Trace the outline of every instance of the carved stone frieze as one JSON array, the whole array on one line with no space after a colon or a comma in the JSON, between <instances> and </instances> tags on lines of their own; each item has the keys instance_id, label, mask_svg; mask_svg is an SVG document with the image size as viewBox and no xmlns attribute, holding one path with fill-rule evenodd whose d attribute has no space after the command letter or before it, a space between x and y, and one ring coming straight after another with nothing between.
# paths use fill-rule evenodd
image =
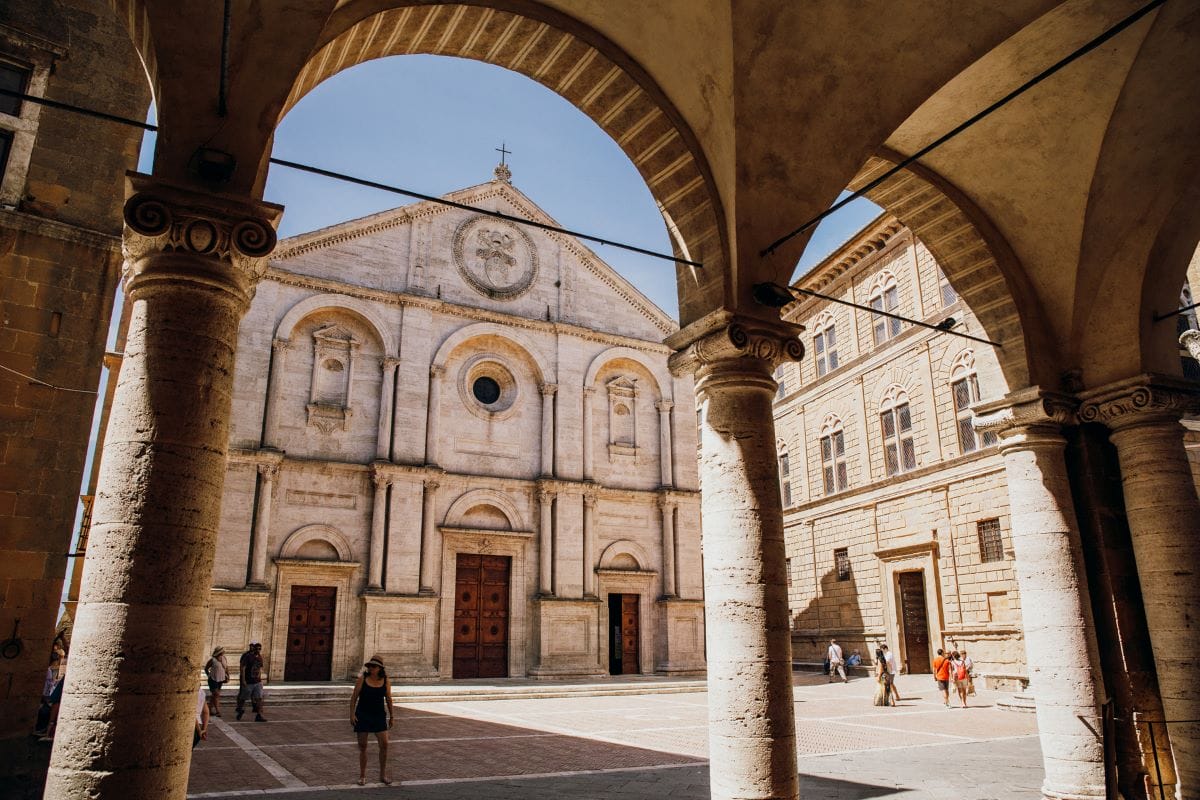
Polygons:
<instances>
[{"instance_id":1,"label":"carved stone frieze","mask_svg":"<svg viewBox=\"0 0 1200 800\"><path fill-rule=\"evenodd\" d=\"M974 429L980 433L993 433L1002 438L1017 430L1042 427L1060 428L1075 421L1078 401L1070 395L1045 391L1037 387L1028 387L996 400L979 403L972 407Z\"/></svg>"},{"instance_id":2,"label":"carved stone frieze","mask_svg":"<svg viewBox=\"0 0 1200 800\"><path fill-rule=\"evenodd\" d=\"M453 259L463 279L475 290L488 297L499 300L513 299L522 295L532 286L538 271L538 254L532 239L524 230L503 220L474 215L461 224L455 232L452 245Z\"/></svg>"},{"instance_id":3,"label":"carved stone frieze","mask_svg":"<svg viewBox=\"0 0 1200 800\"><path fill-rule=\"evenodd\" d=\"M1194 383L1169 376L1151 375L1141 375L1086 392L1082 396L1080 418L1086 422L1100 422L1113 428L1139 423L1149 417L1173 416L1200 413L1200 389Z\"/></svg>"},{"instance_id":4,"label":"carved stone frieze","mask_svg":"<svg viewBox=\"0 0 1200 800\"><path fill-rule=\"evenodd\" d=\"M744 360L763 361L770 371L785 361L800 361L804 355L804 347L798 337L803 327L780 322L775 324L751 318L737 317L727 312L715 316L710 330L692 341L669 358L669 368L674 375L694 373L703 368L725 362Z\"/></svg>"},{"instance_id":5,"label":"carved stone frieze","mask_svg":"<svg viewBox=\"0 0 1200 800\"><path fill-rule=\"evenodd\" d=\"M125 226L122 244L127 273L142 259L157 252L177 252L209 257L230 264L253 285L266 273L268 257L277 243L276 229L283 207L254 200L201 193L163 182L145 175L129 174L128 179L129 196L124 207Z\"/></svg>"}]
</instances>

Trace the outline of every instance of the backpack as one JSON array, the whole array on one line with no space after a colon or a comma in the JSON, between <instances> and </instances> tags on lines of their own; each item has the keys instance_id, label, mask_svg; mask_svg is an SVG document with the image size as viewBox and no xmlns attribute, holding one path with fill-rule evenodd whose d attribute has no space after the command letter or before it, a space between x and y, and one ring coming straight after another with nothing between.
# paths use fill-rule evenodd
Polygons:
<instances>
[{"instance_id":1,"label":"backpack","mask_svg":"<svg viewBox=\"0 0 1200 800\"><path fill-rule=\"evenodd\" d=\"M957 665L955 676L956 680L963 681L968 680L968 671L964 662L959 661Z\"/></svg>"}]
</instances>

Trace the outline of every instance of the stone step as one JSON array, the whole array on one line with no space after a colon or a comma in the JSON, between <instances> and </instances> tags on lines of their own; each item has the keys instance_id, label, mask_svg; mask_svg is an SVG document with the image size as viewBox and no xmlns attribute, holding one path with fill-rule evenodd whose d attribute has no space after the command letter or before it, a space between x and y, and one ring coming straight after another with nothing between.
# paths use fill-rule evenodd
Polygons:
<instances>
[{"instance_id":1,"label":"stone step","mask_svg":"<svg viewBox=\"0 0 1200 800\"><path fill-rule=\"evenodd\" d=\"M636 695L650 693L691 693L707 691L705 678L675 679L645 677L635 679L625 678L606 681L575 682L515 679L511 682L465 680L424 684L392 684L393 700L397 703L445 702L473 700L523 699ZM352 695L353 684L348 682L323 682L319 683L287 683L267 684L266 691L271 703L346 703ZM237 684L226 685L223 697L233 699L237 693Z\"/></svg>"},{"instance_id":2,"label":"stone step","mask_svg":"<svg viewBox=\"0 0 1200 800\"><path fill-rule=\"evenodd\" d=\"M1036 708L1033 695L1026 692L1019 692L1013 694L1002 696L996 700L996 707L1006 710L1021 713L1036 713Z\"/></svg>"}]
</instances>

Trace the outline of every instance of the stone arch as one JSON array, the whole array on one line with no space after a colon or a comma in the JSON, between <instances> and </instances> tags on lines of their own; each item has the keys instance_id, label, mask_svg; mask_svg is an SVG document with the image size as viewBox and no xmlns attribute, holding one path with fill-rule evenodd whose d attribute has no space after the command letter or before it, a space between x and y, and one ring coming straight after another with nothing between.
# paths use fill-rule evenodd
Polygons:
<instances>
[{"instance_id":1,"label":"stone arch","mask_svg":"<svg viewBox=\"0 0 1200 800\"><path fill-rule=\"evenodd\" d=\"M527 530L519 510L510 497L502 492L489 489L476 489L465 492L453 501L445 514L443 524L449 527L465 527L466 515L470 510L479 506L487 506L500 512L507 520L508 530L517 531Z\"/></svg>"},{"instance_id":2,"label":"stone arch","mask_svg":"<svg viewBox=\"0 0 1200 800\"><path fill-rule=\"evenodd\" d=\"M893 382L885 384L883 390L878 393L876 408L882 411L899 403L908 401L910 392L907 388L898 382Z\"/></svg>"},{"instance_id":3,"label":"stone arch","mask_svg":"<svg viewBox=\"0 0 1200 800\"><path fill-rule=\"evenodd\" d=\"M609 362L619 359L625 359L633 361L644 367L654 382L653 389L662 400L670 400L659 381L658 370L662 367L656 367L645 354L633 348L622 346L616 346L604 350L592 359L585 376L583 385L586 389L594 384L600 372Z\"/></svg>"},{"instance_id":4,"label":"stone arch","mask_svg":"<svg viewBox=\"0 0 1200 800\"><path fill-rule=\"evenodd\" d=\"M325 310L340 310L347 311L359 318L375 332L384 347L386 356L398 356L398 344L389 327L370 304L360 299L340 294L322 294L312 296L298 302L287 311L276 327L275 338L289 340L297 324L312 313Z\"/></svg>"},{"instance_id":5,"label":"stone arch","mask_svg":"<svg viewBox=\"0 0 1200 800\"><path fill-rule=\"evenodd\" d=\"M947 372L948 380L953 381L963 376L977 373L974 350L968 347L960 351L951 362Z\"/></svg>"},{"instance_id":6,"label":"stone arch","mask_svg":"<svg viewBox=\"0 0 1200 800\"><path fill-rule=\"evenodd\" d=\"M639 570L649 570L651 562L644 548L634 541L627 539L621 539L612 542L606 546L600 557L599 564L600 569L614 569L629 568L619 566L619 560L621 556L628 556L635 561Z\"/></svg>"},{"instance_id":7,"label":"stone arch","mask_svg":"<svg viewBox=\"0 0 1200 800\"><path fill-rule=\"evenodd\" d=\"M370 60L405 54L443 55L479 61L512 70L544 85L592 119L624 152L641 175L658 206L677 255L702 262L705 269L677 266L682 326L723 303L729 246L723 211L715 181L697 137L668 98L641 66L601 33L566 14L539 4L521 3L520 12L481 4L406 0L361 0L343 3L328 19L317 47L298 74L280 112L280 119L314 87L341 71Z\"/></svg>"},{"instance_id":8,"label":"stone arch","mask_svg":"<svg viewBox=\"0 0 1200 800\"><path fill-rule=\"evenodd\" d=\"M467 325L451 333L438 348L434 355L430 366L444 368L451 354L461 345L473 339L486 336L493 336L504 340L524 352L535 370L535 380L541 383L546 383L554 372L544 362L533 342L516 329L487 322L480 322Z\"/></svg>"},{"instance_id":9,"label":"stone arch","mask_svg":"<svg viewBox=\"0 0 1200 800\"><path fill-rule=\"evenodd\" d=\"M840 416L834 413L830 412L823 417L819 435L822 437L837 431L844 431L844 423Z\"/></svg>"},{"instance_id":10,"label":"stone arch","mask_svg":"<svg viewBox=\"0 0 1200 800\"><path fill-rule=\"evenodd\" d=\"M303 526L294 531L284 542L280 550L280 558L302 558L300 551L307 544L311 542L323 542L330 545L337 553L339 561L346 562L353 561L353 552L345 537L335 528L329 525L317 523Z\"/></svg>"},{"instance_id":11,"label":"stone arch","mask_svg":"<svg viewBox=\"0 0 1200 800\"><path fill-rule=\"evenodd\" d=\"M866 197L898 218L928 249L963 302L971 309L989 338L1003 345L996 352L1000 364L1001 394L1035 383L1058 386L1061 366L1061 350L1041 319L1041 305L1009 245L984 216L962 193L927 167L913 164L866 192ZM866 186L901 160L899 155L886 153L870 158L847 188L854 190ZM1042 356L1031 362L1029 352L1038 351Z\"/></svg>"}]
</instances>

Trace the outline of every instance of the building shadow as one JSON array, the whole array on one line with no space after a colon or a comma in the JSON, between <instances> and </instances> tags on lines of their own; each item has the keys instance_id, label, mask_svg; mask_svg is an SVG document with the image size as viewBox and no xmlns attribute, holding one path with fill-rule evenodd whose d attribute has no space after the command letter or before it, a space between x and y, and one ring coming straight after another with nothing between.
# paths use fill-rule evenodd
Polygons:
<instances>
[{"instance_id":1,"label":"building shadow","mask_svg":"<svg viewBox=\"0 0 1200 800\"><path fill-rule=\"evenodd\" d=\"M846 577L839 577L836 564L820 578L816 594L806 606L793 615L793 629L792 633L793 661L808 665L824 663L831 638L837 640L847 658L856 650L860 652L864 666L872 663L877 637L868 637L865 631L860 597L852 561L851 567Z\"/></svg>"},{"instance_id":2,"label":"building shadow","mask_svg":"<svg viewBox=\"0 0 1200 800\"><path fill-rule=\"evenodd\" d=\"M560 800L620 797L624 800L708 800L709 768L706 758L685 752L688 744L672 747L669 730L659 734L664 744L653 747L634 746L601 739L400 707L392 730L389 763L396 785L357 788L358 750L342 705L310 705L300 708L278 707L268 725L233 722L215 726L193 755L188 797L193 800L259 798L266 792L280 800L311 800L317 788L335 791L354 789L353 797L416 800L461 800L470 796L498 800ZM811 775L800 775L801 796L847 798L851 800L884 797L908 790ZM377 744L371 736L367 776L377 778Z\"/></svg>"}]
</instances>

